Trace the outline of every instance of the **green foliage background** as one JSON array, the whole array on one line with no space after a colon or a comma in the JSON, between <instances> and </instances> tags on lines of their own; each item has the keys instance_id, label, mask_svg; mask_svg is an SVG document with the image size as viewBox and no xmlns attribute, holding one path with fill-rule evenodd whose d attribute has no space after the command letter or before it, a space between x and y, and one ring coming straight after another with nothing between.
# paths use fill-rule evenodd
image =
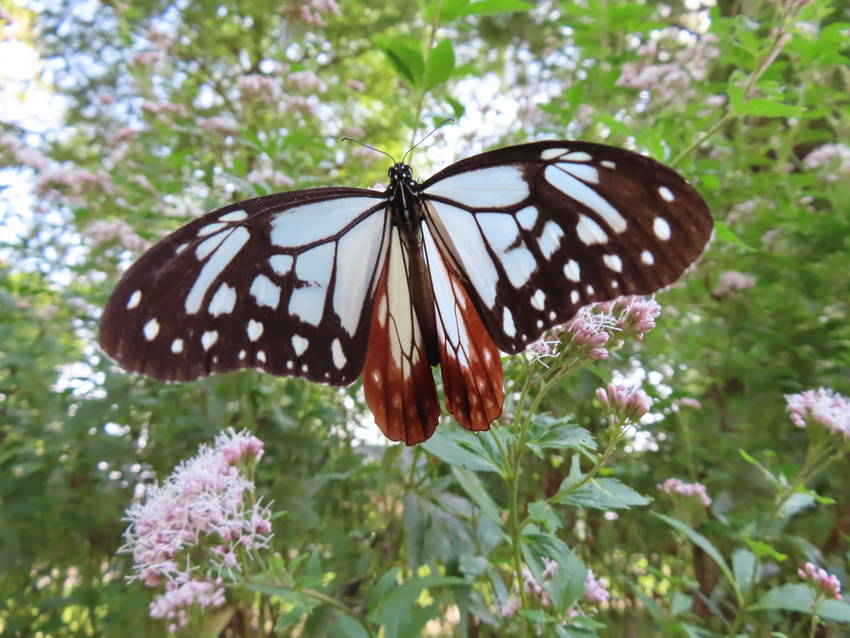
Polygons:
<instances>
[{"instance_id":1,"label":"green foliage background","mask_svg":"<svg viewBox=\"0 0 850 638\"><path fill-rule=\"evenodd\" d=\"M226 426L249 429L265 442L266 455L258 469L258 493L276 504L274 558L231 592L227 619L205 625L208 634L320 636L638 636L809 635L811 602L794 572L809 559L846 578L850 466L844 456L810 481L796 485L809 434L789 424L782 395L824 385L850 395L850 190L850 158L817 168L803 162L814 149L850 139L850 2L691 2L466 0L341 2L339 15L312 7L327 25L307 23L300 1L56 2L3 4L4 37L33 42L45 64L38 76L20 85L21 97L46 88L65 108L56 124L6 117L2 130L50 159L43 165L0 147L3 180L0 265L0 632L15 636L162 636L165 626L147 617L151 591L125 581L121 518L139 481L161 477ZM120 220L147 242L224 203L288 188L336 184L367 186L384 179L387 161L337 141L348 133L398 156L417 138L448 116L457 118L413 156L420 176L476 151L532 139L576 138L635 148L674 165L700 189L719 224L716 238L697 268L658 298L664 309L657 330L598 365L561 381L544 399L532 425L542 438L547 427L604 438L605 424L592 392L614 374L645 376L645 389L656 398L646 446L628 439L609 457L600 476L616 482L573 504L545 505L575 464L592 465L593 445L561 440L522 457L516 503L537 525L522 538L529 558L557 554L567 560L555 608L530 608L510 619L500 615L514 582L509 513L511 497L499 459L486 465L496 432L467 440L448 422L424 449L383 444L360 427L369 420L358 385L342 390L247 372L169 386L124 373L99 352L94 339L100 311L120 273L139 253L120 240L94 241L92 223ZM714 500L707 517L686 519L654 487L670 476L705 483ZM634 64L668 65L686 75L676 83L635 88L619 81ZM579 620L563 625L583 589L584 564L609 580L610 604L576 603ZM840 602L821 610L827 635L843 635L850 613ZM751 275L756 285L730 294L717 289L726 270ZM262 75L273 88L269 98L247 96L239 78ZM518 389L527 368L519 357L507 364L508 383ZM314 72L325 86L304 87L287 79L298 71ZM229 130L208 130L198 118L227 117ZM673 409L682 397L698 398L702 409ZM173 42L158 46L156 31L172 34ZM642 47L653 42L660 53L651 61ZM510 421L495 428L509 438Z\"/></svg>"}]
</instances>

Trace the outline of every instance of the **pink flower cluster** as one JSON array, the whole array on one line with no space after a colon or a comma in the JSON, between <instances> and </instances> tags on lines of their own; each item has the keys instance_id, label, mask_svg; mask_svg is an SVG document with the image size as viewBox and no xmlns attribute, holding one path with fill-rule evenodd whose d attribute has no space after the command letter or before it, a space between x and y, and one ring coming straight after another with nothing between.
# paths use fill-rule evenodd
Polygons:
<instances>
[{"instance_id":1,"label":"pink flower cluster","mask_svg":"<svg viewBox=\"0 0 850 638\"><path fill-rule=\"evenodd\" d=\"M271 78L258 74L248 74L240 77L238 81L241 94L243 99L252 99L262 101L270 101L276 98L278 90L278 82Z\"/></svg>"},{"instance_id":2,"label":"pink flower cluster","mask_svg":"<svg viewBox=\"0 0 850 638\"><path fill-rule=\"evenodd\" d=\"M694 398L690 397L683 397L674 400L673 405L677 408L688 408L698 410L702 408L702 403L698 400Z\"/></svg>"},{"instance_id":3,"label":"pink flower cluster","mask_svg":"<svg viewBox=\"0 0 850 638\"><path fill-rule=\"evenodd\" d=\"M200 128L209 133L215 133L225 135L232 134L238 131L239 125L234 119L221 116L215 116L208 118L197 118L195 122Z\"/></svg>"},{"instance_id":4,"label":"pink flower cluster","mask_svg":"<svg viewBox=\"0 0 850 638\"><path fill-rule=\"evenodd\" d=\"M594 603L600 605L610 600L610 594L607 588L608 584L607 579L603 578L596 578L592 570L588 569L586 580L586 588L584 594L585 598Z\"/></svg>"},{"instance_id":5,"label":"pink flower cluster","mask_svg":"<svg viewBox=\"0 0 850 638\"><path fill-rule=\"evenodd\" d=\"M613 317L616 329L620 331L619 337L622 341L633 337L639 341L643 341L643 335L656 327L655 320L661 313L661 307L654 299L640 296L624 296L609 302L598 304L598 310Z\"/></svg>"},{"instance_id":6,"label":"pink flower cluster","mask_svg":"<svg viewBox=\"0 0 850 638\"><path fill-rule=\"evenodd\" d=\"M588 360L597 360L607 358L610 352L605 348L609 339L609 333L614 329L615 323L614 318L608 314L599 311L595 305L582 307L575 316L575 317L566 324L566 331L570 336L569 347L580 357L582 353Z\"/></svg>"},{"instance_id":7,"label":"pink flower cluster","mask_svg":"<svg viewBox=\"0 0 850 638\"><path fill-rule=\"evenodd\" d=\"M674 495L677 494L694 498L699 501L705 507L709 507L713 501L708 495L706 486L700 483L686 483L677 478L669 478L663 482L657 485L657 489L668 494Z\"/></svg>"},{"instance_id":8,"label":"pink flower cluster","mask_svg":"<svg viewBox=\"0 0 850 638\"><path fill-rule=\"evenodd\" d=\"M662 47L654 40L638 49L639 60L624 64L617 85L648 91L662 102L673 105L685 103L694 95L694 85L707 77L711 60L718 58L721 52L717 45L718 38L710 33L683 43L674 41L673 37L666 39L667 48Z\"/></svg>"},{"instance_id":9,"label":"pink flower cluster","mask_svg":"<svg viewBox=\"0 0 850 638\"><path fill-rule=\"evenodd\" d=\"M811 169L819 169L825 167L832 169L825 176L826 181L833 182L839 181L840 179L850 177L850 148L846 145L837 143L823 144L808 154L803 161L805 167Z\"/></svg>"},{"instance_id":10,"label":"pink flower cluster","mask_svg":"<svg viewBox=\"0 0 850 638\"><path fill-rule=\"evenodd\" d=\"M134 503L127 510L128 527L125 533L126 544L119 551L133 555L134 571L131 580L139 579L151 588L165 584L166 590L151 603L151 616L171 620L170 630L185 626L187 621L186 608L195 603L206 606L223 604L223 592L219 588L222 569L241 571L237 553L266 548L271 537L270 510L258 502L252 504L254 485L246 476L263 455L263 443L255 437L229 429L216 437L213 446L202 446L195 457L178 465L173 472L162 484L147 487L145 501ZM211 567L217 569L217 579L208 578Z\"/></svg>"},{"instance_id":11,"label":"pink flower cluster","mask_svg":"<svg viewBox=\"0 0 850 638\"><path fill-rule=\"evenodd\" d=\"M49 163L49 159L36 149L25 145L22 141L15 136L9 133L3 133L0 137L0 152L5 149L17 163L34 169L40 171L46 169Z\"/></svg>"},{"instance_id":12,"label":"pink flower cluster","mask_svg":"<svg viewBox=\"0 0 850 638\"><path fill-rule=\"evenodd\" d=\"M551 599L548 592L534 577L530 569L525 565L522 570L523 578L523 588L527 596L531 599L537 599L543 607L551 607ZM512 617L518 612L521 607L521 600L516 586L514 586L514 593L501 610L502 617ZM542 574L544 582L551 579L559 565L556 561L548 559L544 559L544 570Z\"/></svg>"},{"instance_id":13,"label":"pink flower cluster","mask_svg":"<svg viewBox=\"0 0 850 638\"><path fill-rule=\"evenodd\" d=\"M131 251L138 252L145 250L150 246L149 242L140 237L127 223L122 220L107 221L105 220L100 220L93 223L84 230L83 234L88 237L92 246L97 246L112 242L116 240L126 249Z\"/></svg>"},{"instance_id":14,"label":"pink flower cluster","mask_svg":"<svg viewBox=\"0 0 850 638\"><path fill-rule=\"evenodd\" d=\"M753 287L757 281L754 276L736 271L724 271L719 276L717 285L713 293L714 297L723 297L728 296L737 291Z\"/></svg>"},{"instance_id":15,"label":"pink flower cluster","mask_svg":"<svg viewBox=\"0 0 850 638\"><path fill-rule=\"evenodd\" d=\"M605 388L598 388L595 393L604 410L615 424L621 423L625 424L636 423L648 412L651 405L651 400L641 388L632 389L611 383Z\"/></svg>"},{"instance_id":16,"label":"pink flower cluster","mask_svg":"<svg viewBox=\"0 0 850 638\"><path fill-rule=\"evenodd\" d=\"M824 568L817 568L812 562L806 562L803 568L798 568L797 573L800 578L808 582L814 587L818 589L828 597L838 600L841 600L841 583L835 575L829 574Z\"/></svg>"},{"instance_id":17,"label":"pink flower cluster","mask_svg":"<svg viewBox=\"0 0 850 638\"><path fill-rule=\"evenodd\" d=\"M850 400L830 389L821 388L817 390L809 390L798 394L786 395L787 407L791 420L797 427L805 428L812 424L817 424L834 433L850 439Z\"/></svg>"},{"instance_id":18,"label":"pink flower cluster","mask_svg":"<svg viewBox=\"0 0 850 638\"><path fill-rule=\"evenodd\" d=\"M107 195L112 195L117 192L108 173L101 171L93 173L84 169L63 165L53 167L44 171L36 180L35 189L39 195L58 194L64 193L73 196L78 196L87 191L99 191Z\"/></svg>"},{"instance_id":19,"label":"pink flower cluster","mask_svg":"<svg viewBox=\"0 0 850 638\"><path fill-rule=\"evenodd\" d=\"M320 27L324 27L328 25L323 16L330 15L340 15L341 11L335 0L309 0L305 2L302 0L295 11L290 11L296 19L299 19L309 25Z\"/></svg>"},{"instance_id":20,"label":"pink flower cluster","mask_svg":"<svg viewBox=\"0 0 850 638\"><path fill-rule=\"evenodd\" d=\"M547 589L537 581L528 567L524 566L522 571L523 575L523 587L527 598L532 602L536 600L543 607L551 607L552 603ZM592 570L588 569L586 577L586 586L583 597L596 604L602 604L610 600L610 594L607 588L607 579L595 577ZM503 607L501 611L502 617L513 617L521 607L521 600L515 585L514 593ZM542 576L544 583L552 578L558 566L556 561L544 558L544 569Z\"/></svg>"},{"instance_id":21,"label":"pink flower cluster","mask_svg":"<svg viewBox=\"0 0 850 638\"><path fill-rule=\"evenodd\" d=\"M314 72L305 70L291 73L286 78L287 82L301 92L317 92L322 93L326 91L327 87L326 83L319 78Z\"/></svg>"}]
</instances>

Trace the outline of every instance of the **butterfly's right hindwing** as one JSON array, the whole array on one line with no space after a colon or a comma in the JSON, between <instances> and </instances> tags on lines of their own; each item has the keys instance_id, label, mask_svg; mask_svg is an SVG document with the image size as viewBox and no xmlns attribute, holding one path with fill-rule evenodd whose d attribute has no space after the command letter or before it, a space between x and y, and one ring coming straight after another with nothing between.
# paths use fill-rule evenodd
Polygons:
<instances>
[{"instance_id":1,"label":"butterfly's right hindwing","mask_svg":"<svg viewBox=\"0 0 850 638\"><path fill-rule=\"evenodd\" d=\"M388 219L383 193L355 188L317 188L262 197L227 206L185 225L152 248L124 274L105 309L100 328L100 346L123 367L165 381L190 380L213 373L255 367L278 376L299 376L327 384L348 385L360 374L365 359L376 281L387 253Z\"/></svg>"}]
</instances>

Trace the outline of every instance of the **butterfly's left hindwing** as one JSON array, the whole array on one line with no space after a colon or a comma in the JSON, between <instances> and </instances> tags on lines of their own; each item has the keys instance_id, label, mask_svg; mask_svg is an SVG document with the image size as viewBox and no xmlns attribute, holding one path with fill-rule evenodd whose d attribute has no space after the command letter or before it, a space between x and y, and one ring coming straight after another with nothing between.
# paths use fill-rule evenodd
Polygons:
<instances>
[{"instance_id":1,"label":"butterfly's left hindwing","mask_svg":"<svg viewBox=\"0 0 850 638\"><path fill-rule=\"evenodd\" d=\"M570 320L581 306L626 295L652 293L672 283L697 259L713 232L709 209L696 191L676 172L647 157L621 149L584 142L559 141L534 143L504 148L462 160L430 178L419 187L428 213L427 222L441 248L452 260L497 347L509 353L519 352L549 328Z\"/></svg>"},{"instance_id":2,"label":"butterfly's left hindwing","mask_svg":"<svg viewBox=\"0 0 850 638\"><path fill-rule=\"evenodd\" d=\"M166 381L182 381L243 368L257 368L279 376L299 376L325 383L348 385L360 374L365 359L376 279L386 254L388 223L383 193L347 188L318 188L257 198L219 209L184 226L148 251L124 274L105 309L100 330L100 344L123 368Z\"/></svg>"}]
</instances>

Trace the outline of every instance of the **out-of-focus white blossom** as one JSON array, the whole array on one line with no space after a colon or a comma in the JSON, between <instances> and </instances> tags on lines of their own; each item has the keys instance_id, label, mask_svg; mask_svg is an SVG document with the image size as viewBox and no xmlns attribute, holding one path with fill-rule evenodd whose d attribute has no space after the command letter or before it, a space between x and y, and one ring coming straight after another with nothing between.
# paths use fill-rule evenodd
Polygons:
<instances>
[{"instance_id":1,"label":"out-of-focus white blossom","mask_svg":"<svg viewBox=\"0 0 850 638\"><path fill-rule=\"evenodd\" d=\"M684 482L677 478L669 478L656 486L658 490L671 495L681 495L698 500L703 506L707 507L711 505L712 501L707 492L707 488L702 483L690 483Z\"/></svg>"},{"instance_id":2,"label":"out-of-focus white blossom","mask_svg":"<svg viewBox=\"0 0 850 638\"><path fill-rule=\"evenodd\" d=\"M714 297L726 297L738 291L747 289L753 287L757 281L754 276L736 271L723 271L718 278L718 283L713 292Z\"/></svg>"}]
</instances>

